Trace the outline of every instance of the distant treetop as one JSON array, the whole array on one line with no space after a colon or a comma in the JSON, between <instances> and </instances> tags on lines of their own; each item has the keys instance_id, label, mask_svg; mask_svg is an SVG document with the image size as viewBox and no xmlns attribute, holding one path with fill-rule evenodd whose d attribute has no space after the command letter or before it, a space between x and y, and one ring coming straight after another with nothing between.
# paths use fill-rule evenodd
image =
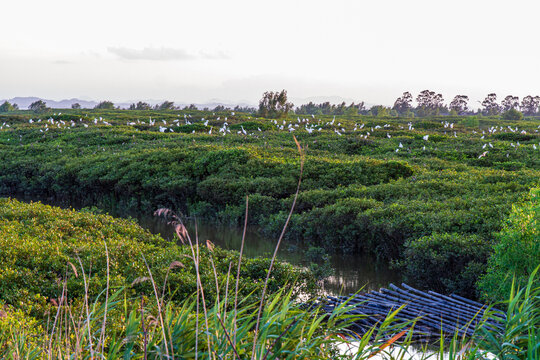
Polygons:
<instances>
[{"instance_id":1,"label":"distant treetop","mask_svg":"<svg viewBox=\"0 0 540 360\"><path fill-rule=\"evenodd\" d=\"M47 111L51 109L48 107L47 106L45 102L41 100L38 100L29 105L29 109L35 112L36 113L42 113Z\"/></svg>"},{"instance_id":2,"label":"distant treetop","mask_svg":"<svg viewBox=\"0 0 540 360\"><path fill-rule=\"evenodd\" d=\"M288 102L287 93L286 89L279 92L265 92L262 98L259 103L259 108L258 112L259 116L270 118L280 118L285 116L293 109L294 105L290 102Z\"/></svg>"},{"instance_id":3,"label":"distant treetop","mask_svg":"<svg viewBox=\"0 0 540 360\"><path fill-rule=\"evenodd\" d=\"M12 104L7 101L4 102L4 103L0 105L0 112L7 112L14 111L19 109L17 104Z\"/></svg>"},{"instance_id":4,"label":"distant treetop","mask_svg":"<svg viewBox=\"0 0 540 360\"><path fill-rule=\"evenodd\" d=\"M101 102L95 106L95 109L112 110L115 108L114 105L114 103L110 101L103 101Z\"/></svg>"},{"instance_id":5,"label":"distant treetop","mask_svg":"<svg viewBox=\"0 0 540 360\"><path fill-rule=\"evenodd\" d=\"M151 107L148 103L140 101L136 104L134 103L129 106L128 110L150 110L151 108Z\"/></svg>"},{"instance_id":6,"label":"distant treetop","mask_svg":"<svg viewBox=\"0 0 540 360\"><path fill-rule=\"evenodd\" d=\"M164 101L163 103L155 106L155 109L160 110L172 110L177 109L177 108L172 101Z\"/></svg>"}]
</instances>

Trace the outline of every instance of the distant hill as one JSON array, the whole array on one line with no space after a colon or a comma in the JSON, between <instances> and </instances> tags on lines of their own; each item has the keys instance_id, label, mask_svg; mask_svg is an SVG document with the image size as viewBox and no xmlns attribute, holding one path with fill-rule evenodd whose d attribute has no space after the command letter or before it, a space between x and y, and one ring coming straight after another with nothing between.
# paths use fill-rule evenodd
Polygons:
<instances>
[{"instance_id":1,"label":"distant hill","mask_svg":"<svg viewBox=\"0 0 540 360\"><path fill-rule=\"evenodd\" d=\"M48 107L59 109L71 108L72 104L79 103L81 107L90 109L95 107L99 101L88 100L84 100L76 98L59 100L60 101L35 97L13 97L15 98L0 100L0 103L7 101L13 104L17 104L20 109L27 109L34 102L38 100L42 100L46 103ZM349 104L352 102L359 102L349 98L344 98L337 96L317 96L319 97L299 98L291 98L290 100L297 106L311 102L316 103L322 103L327 101L333 104L338 104L342 102ZM258 105L247 101L233 102L221 99L211 99L205 103L193 103L199 110L206 108L212 109L219 105L231 108L236 106L247 107L257 107ZM119 102L115 102L115 106L122 108L128 108L130 104L142 101L152 105L161 104L166 100L145 99L147 100L136 100ZM188 106L192 103L184 102L175 102L175 105L181 108ZM373 104L365 104L368 109Z\"/></svg>"},{"instance_id":2,"label":"distant hill","mask_svg":"<svg viewBox=\"0 0 540 360\"><path fill-rule=\"evenodd\" d=\"M60 101L35 97L15 97L13 98L0 100L0 103L7 101L13 104L17 104L20 109L27 109L34 102L40 100L44 101L48 107L59 109L71 108L72 104L79 103L82 108L94 108L99 102L90 100L84 100L76 98L59 100ZM238 105L243 107L247 107L249 106L254 107L255 105L246 102L238 103L215 99L213 99L206 103L194 103L195 106L200 109L207 108L212 109L219 105L233 108ZM128 108L133 103L137 103L138 101L142 101L152 105L161 104L166 100L132 100L134 101L116 102L115 105L121 108ZM180 102L175 102L175 105L181 108L191 105L191 103Z\"/></svg>"},{"instance_id":3,"label":"distant hill","mask_svg":"<svg viewBox=\"0 0 540 360\"><path fill-rule=\"evenodd\" d=\"M93 108L98 103L94 101L88 101L75 98L70 99L66 99L58 101L36 97L15 97L10 99L0 100L0 102L8 101L13 104L17 104L20 109L27 109L34 101L42 100L46 103L48 107L55 108L71 108L72 104L79 103L82 108Z\"/></svg>"}]
</instances>

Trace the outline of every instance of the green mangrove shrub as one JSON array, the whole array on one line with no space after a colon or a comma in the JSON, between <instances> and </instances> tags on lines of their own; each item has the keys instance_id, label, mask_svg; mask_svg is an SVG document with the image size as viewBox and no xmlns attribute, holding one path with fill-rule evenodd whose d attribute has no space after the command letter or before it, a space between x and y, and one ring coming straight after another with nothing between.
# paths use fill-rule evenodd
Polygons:
<instances>
[{"instance_id":1,"label":"green mangrove shrub","mask_svg":"<svg viewBox=\"0 0 540 360\"><path fill-rule=\"evenodd\" d=\"M487 272L478 283L482 293L482 297L490 300L495 298L502 300L509 293L512 286L524 287L528 280L530 274L540 263L540 187L531 190L527 200L512 207L512 211L501 232L496 235L497 241L494 247L493 255L489 258ZM540 286L537 278L532 287Z\"/></svg>"}]
</instances>

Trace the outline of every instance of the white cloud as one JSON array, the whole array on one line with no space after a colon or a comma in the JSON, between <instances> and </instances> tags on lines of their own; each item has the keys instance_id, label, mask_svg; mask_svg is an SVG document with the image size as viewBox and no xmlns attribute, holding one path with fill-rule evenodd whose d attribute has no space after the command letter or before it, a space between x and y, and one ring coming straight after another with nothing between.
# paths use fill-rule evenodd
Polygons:
<instances>
[{"instance_id":1,"label":"white cloud","mask_svg":"<svg viewBox=\"0 0 540 360\"><path fill-rule=\"evenodd\" d=\"M214 60L223 60L230 59L230 57L223 51L210 52L206 51L202 51L199 53L200 58Z\"/></svg>"},{"instance_id":2,"label":"white cloud","mask_svg":"<svg viewBox=\"0 0 540 360\"><path fill-rule=\"evenodd\" d=\"M107 51L125 60L139 60L162 61L179 61L192 60L209 59L213 60L220 59L226 59L228 58L225 53L221 51L215 52L211 52L201 51L195 54L189 52L184 49L176 48L162 47L158 48L154 47L147 47L140 49L124 47L108 47Z\"/></svg>"},{"instance_id":3,"label":"white cloud","mask_svg":"<svg viewBox=\"0 0 540 360\"><path fill-rule=\"evenodd\" d=\"M194 56L183 49L165 48L166 47L156 48L150 48L136 49L124 47L108 47L107 50L111 53L118 56L119 58L129 60L156 60L160 61L173 60L191 60L195 58Z\"/></svg>"}]
</instances>

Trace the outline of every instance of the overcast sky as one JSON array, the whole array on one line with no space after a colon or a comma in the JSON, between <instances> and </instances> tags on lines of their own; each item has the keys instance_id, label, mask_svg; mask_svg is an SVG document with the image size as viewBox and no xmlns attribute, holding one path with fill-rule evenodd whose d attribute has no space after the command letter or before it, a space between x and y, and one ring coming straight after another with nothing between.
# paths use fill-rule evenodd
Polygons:
<instances>
[{"instance_id":1,"label":"overcast sky","mask_svg":"<svg viewBox=\"0 0 540 360\"><path fill-rule=\"evenodd\" d=\"M81 1L75 0L7 0L2 2L2 17L0 24L0 97L35 96L53 99L81 97L99 100L126 101L140 99L165 99L180 102L205 102L215 99L256 103L265 90L287 89L290 97L336 96L371 103L390 105L404 91L410 91L415 95L424 88L442 92L447 102L457 93L470 95L474 102L495 91L501 97L508 94L521 96L540 94L540 45L539 40L540 0L491 1L477 0L355 0L284 0L263 1L253 0L142 1L106 0Z\"/></svg>"}]
</instances>

